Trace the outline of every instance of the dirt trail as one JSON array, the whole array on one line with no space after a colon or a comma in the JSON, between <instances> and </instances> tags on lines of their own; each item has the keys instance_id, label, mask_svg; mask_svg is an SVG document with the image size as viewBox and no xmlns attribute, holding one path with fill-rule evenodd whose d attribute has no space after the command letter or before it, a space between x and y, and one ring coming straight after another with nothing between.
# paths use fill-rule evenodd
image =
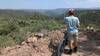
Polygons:
<instances>
[{"instance_id":1,"label":"dirt trail","mask_svg":"<svg viewBox=\"0 0 100 56\"><path fill-rule=\"evenodd\" d=\"M58 44L63 38L64 34L63 35L62 30L58 30L52 31L51 31L44 30L40 32L44 35L42 36L35 36L35 34L31 33L32 34L28 34L27 38L24 42L23 41L21 45L17 45L12 47L8 47L1 49L0 50L0 56L56 56L56 52ZM86 32L81 32L79 36L79 44L78 55L74 54L70 56L100 56L100 43L99 45L100 41L100 37L99 39L100 33L100 32L96 32L84 31ZM63 54L62 56L68 56L67 54Z\"/></svg>"}]
</instances>

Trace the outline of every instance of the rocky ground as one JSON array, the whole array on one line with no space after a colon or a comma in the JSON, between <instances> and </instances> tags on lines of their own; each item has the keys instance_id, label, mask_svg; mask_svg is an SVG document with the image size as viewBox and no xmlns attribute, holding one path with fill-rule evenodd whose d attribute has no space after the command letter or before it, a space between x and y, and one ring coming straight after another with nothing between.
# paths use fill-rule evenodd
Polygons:
<instances>
[{"instance_id":1,"label":"rocky ground","mask_svg":"<svg viewBox=\"0 0 100 56\"><path fill-rule=\"evenodd\" d=\"M64 30L59 30L51 31L43 30L39 33L34 33L36 34L32 33L28 33L27 35L27 39L23 42L22 43L21 45L17 45L12 47L7 47L2 49L1 47L0 52L0 56L56 56L56 53L57 47L59 43L63 38L64 35L62 31ZM92 31L82 31L81 33L80 31L79 39L79 43L78 47L79 46L77 55L75 54L71 55L74 56L100 56L100 36L99 38L100 34L100 31L90 32ZM63 54L65 55L61 55L64 56L68 56L68 54Z\"/></svg>"}]
</instances>

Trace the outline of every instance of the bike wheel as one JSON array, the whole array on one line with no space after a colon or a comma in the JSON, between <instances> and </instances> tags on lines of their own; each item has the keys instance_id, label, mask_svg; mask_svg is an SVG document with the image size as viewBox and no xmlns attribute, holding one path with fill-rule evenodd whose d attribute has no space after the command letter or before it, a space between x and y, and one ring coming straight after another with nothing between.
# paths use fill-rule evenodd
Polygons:
<instances>
[{"instance_id":1,"label":"bike wheel","mask_svg":"<svg viewBox=\"0 0 100 56\"><path fill-rule=\"evenodd\" d=\"M64 49L65 45L65 41L64 40L60 43L59 43L57 51L57 56L61 56L62 53Z\"/></svg>"},{"instance_id":2,"label":"bike wheel","mask_svg":"<svg viewBox=\"0 0 100 56\"><path fill-rule=\"evenodd\" d=\"M68 37L67 32L63 33L65 34L64 37L64 39L59 43L57 51L57 56L61 56L63 51L64 51L65 45L69 44L68 43Z\"/></svg>"}]
</instances>

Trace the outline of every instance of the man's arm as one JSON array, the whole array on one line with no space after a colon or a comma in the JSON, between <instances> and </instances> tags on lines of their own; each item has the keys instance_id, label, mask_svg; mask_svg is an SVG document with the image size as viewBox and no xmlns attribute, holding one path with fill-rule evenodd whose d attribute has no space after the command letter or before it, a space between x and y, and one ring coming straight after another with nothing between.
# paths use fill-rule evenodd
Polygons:
<instances>
[{"instance_id":1,"label":"man's arm","mask_svg":"<svg viewBox=\"0 0 100 56\"><path fill-rule=\"evenodd\" d=\"M80 23L78 23L77 26L78 29L80 27Z\"/></svg>"},{"instance_id":2,"label":"man's arm","mask_svg":"<svg viewBox=\"0 0 100 56\"><path fill-rule=\"evenodd\" d=\"M64 18L64 22L66 25L68 21L67 20L65 16Z\"/></svg>"},{"instance_id":3,"label":"man's arm","mask_svg":"<svg viewBox=\"0 0 100 56\"><path fill-rule=\"evenodd\" d=\"M67 26L68 22L68 21L66 17L64 17L64 24L65 22L67 28L68 24Z\"/></svg>"},{"instance_id":4,"label":"man's arm","mask_svg":"<svg viewBox=\"0 0 100 56\"><path fill-rule=\"evenodd\" d=\"M77 28L81 27L80 26L80 22L78 18L77 20Z\"/></svg>"}]
</instances>

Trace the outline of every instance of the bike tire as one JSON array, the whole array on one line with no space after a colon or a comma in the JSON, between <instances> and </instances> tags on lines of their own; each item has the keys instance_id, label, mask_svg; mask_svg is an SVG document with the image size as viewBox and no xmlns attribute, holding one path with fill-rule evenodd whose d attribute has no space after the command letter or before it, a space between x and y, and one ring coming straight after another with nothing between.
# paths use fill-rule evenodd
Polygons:
<instances>
[{"instance_id":1,"label":"bike tire","mask_svg":"<svg viewBox=\"0 0 100 56\"><path fill-rule=\"evenodd\" d=\"M61 56L62 53L64 49L65 45L65 41L63 41L65 40L61 41L61 43L59 43L57 51L57 56Z\"/></svg>"},{"instance_id":2,"label":"bike tire","mask_svg":"<svg viewBox=\"0 0 100 56\"><path fill-rule=\"evenodd\" d=\"M57 56L61 56L63 51L64 51L65 44L66 46L68 43L68 36L66 32L65 31L64 39L59 43L57 51ZM67 43L67 44L66 45L66 43Z\"/></svg>"}]
</instances>

